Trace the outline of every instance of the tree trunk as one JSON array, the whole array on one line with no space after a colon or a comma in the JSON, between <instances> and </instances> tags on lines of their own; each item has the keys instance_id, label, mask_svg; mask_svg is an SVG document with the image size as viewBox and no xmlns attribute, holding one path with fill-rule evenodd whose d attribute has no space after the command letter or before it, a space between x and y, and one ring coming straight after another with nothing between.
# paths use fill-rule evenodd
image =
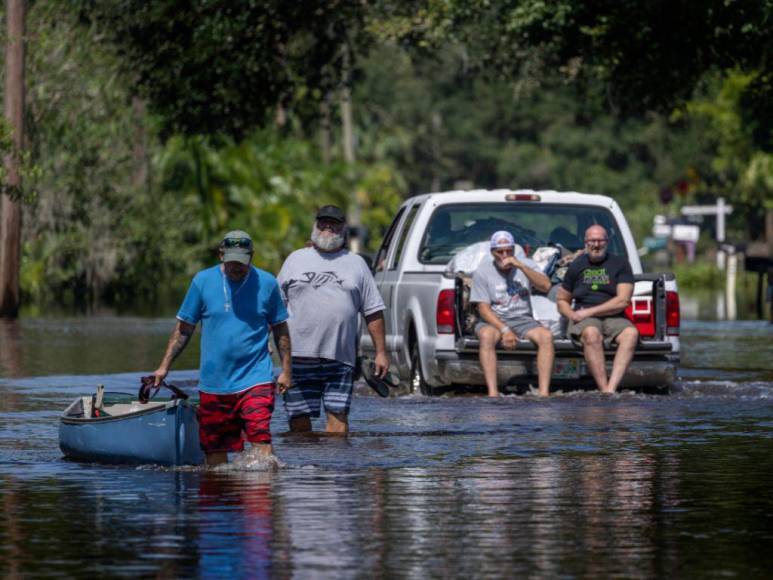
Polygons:
<instances>
[{"instance_id":1,"label":"tree trunk","mask_svg":"<svg viewBox=\"0 0 773 580\"><path fill-rule=\"evenodd\" d=\"M327 93L320 103L320 127L319 136L322 159L325 164L329 164L331 160L331 115L330 108L329 97Z\"/></svg>"},{"instance_id":2,"label":"tree trunk","mask_svg":"<svg viewBox=\"0 0 773 580\"><path fill-rule=\"evenodd\" d=\"M4 106L5 118L12 131L12 149L5 157L6 182L3 188L0 204L0 317L17 318L19 309L19 282L21 239L21 180L20 163L24 140L24 64L25 0L6 0L7 37L5 79L5 99Z\"/></svg>"},{"instance_id":3,"label":"tree trunk","mask_svg":"<svg viewBox=\"0 0 773 580\"><path fill-rule=\"evenodd\" d=\"M768 248L767 256L769 260L773 259L773 210L769 209L766 212L766 232L767 250ZM773 324L773 266L769 266L767 271L768 283L769 316L770 323Z\"/></svg>"},{"instance_id":4,"label":"tree trunk","mask_svg":"<svg viewBox=\"0 0 773 580\"><path fill-rule=\"evenodd\" d=\"M355 161L355 149L353 129L352 103L350 86L351 82L351 63L349 47L344 44L343 53L343 80L340 95L340 104L342 124L344 158L347 164L353 165ZM356 253L360 251L361 247L360 235L361 231L361 206L356 188L351 195L348 222L350 229L349 247L352 252Z\"/></svg>"},{"instance_id":5,"label":"tree trunk","mask_svg":"<svg viewBox=\"0 0 773 580\"><path fill-rule=\"evenodd\" d=\"M147 133L145 127L145 103L140 97L134 96L132 100L133 122L134 129L133 150L132 154L133 158L133 168L132 183L136 188L147 189L149 178L149 162L147 150Z\"/></svg>"}]
</instances>

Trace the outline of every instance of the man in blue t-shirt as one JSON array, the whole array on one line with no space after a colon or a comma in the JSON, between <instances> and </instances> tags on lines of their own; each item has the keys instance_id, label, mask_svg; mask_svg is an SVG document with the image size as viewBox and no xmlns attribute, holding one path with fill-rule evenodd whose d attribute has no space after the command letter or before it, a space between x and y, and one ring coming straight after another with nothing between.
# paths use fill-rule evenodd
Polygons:
<instances>
[{"instance_id":1,"label":"man in blue t-shirt","mask_svg":"<svg viewBox=\"0 0 773 580\"><path fill-rule=\"evenodd\" d=\"M241 230L227 233L220 245L221 264L201 271L195 275L177 316L178 322L171 336L161 364L154 374L156 386L166 377L173 361L186 347L198 323L202 325L200 368L200 403L198 411L200 443L209 465L228 462L227 452L243 452L244 444L242 433L264 459L275 461L271 444L270 421L274 406L274 388L273 367L269 349L269 329L273 333L283 368L275 383L281 394L291 385L290 336L286 321L288 317L276 279L270 274L252 266L253 244L250 236Z\"/></svg>"},{"instance_id":2,"label":"man in blue t-shirt","mask_svg":"<svg viewBox=\"0 0 773 580\"><path fill-rule=\"evenodd\" d=\"M608 238L606 230L599 224L588 228L585 233L585 253L574 260L569 267L557 295L558 311L569 320L568 335L573 341L582 344L589 371L601 392L614 393L631 361L638 341L639 334L636 328L623 314L632 297L634 285L633 274L628 259L607 252ZM618 344L611 372L607 378L604 352L604 340ZM572 309L572 299L576 305Z\"/></svg>"}]
</instances>

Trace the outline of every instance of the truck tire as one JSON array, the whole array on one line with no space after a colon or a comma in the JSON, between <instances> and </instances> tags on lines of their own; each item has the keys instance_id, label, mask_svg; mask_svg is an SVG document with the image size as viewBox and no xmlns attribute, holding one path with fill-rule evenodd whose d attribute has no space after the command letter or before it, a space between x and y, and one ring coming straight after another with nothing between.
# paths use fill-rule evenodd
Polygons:
<instances>
[{"instance_id":1,"label":"truck tire","mask_svg":"<svg viewBox=\"0 0 773 580\"><path fill-rule=\"evenodd\" d=\"M414 342L411 348L411 370L409 386L411 394L417 394L419 393L426 396L433 396L435 392L434 388L425 381L421 368L421 363L418 345L418 343Z\"/></svg>"}]
</instances>

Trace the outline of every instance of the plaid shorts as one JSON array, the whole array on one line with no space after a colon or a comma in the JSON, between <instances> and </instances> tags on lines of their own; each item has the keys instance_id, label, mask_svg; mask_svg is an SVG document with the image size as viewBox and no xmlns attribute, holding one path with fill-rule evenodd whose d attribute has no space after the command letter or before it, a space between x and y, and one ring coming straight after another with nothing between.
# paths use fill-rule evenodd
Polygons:
<instances>
[{"instance_id":1,"label":"plaid shorts","mask_svg":"<svg viewBox=\"0 0 773 580\"><path fill-rule=\"evenodd\" d=\"M220 395L203 392L200 393L200 402L197 412L199 423L200 446L206 453L225 452L238 452L244 449L243 431L250 443L271 444L270 422L274 407L275 395L273 382L254 386L244 391L234 394Z\"/></svg>"},{"instance_id":2,"label":"plaid shorts","mask_svg":"<svg viewBox=\"0 0 773 580\"><path fill-rule=\"evenodd\" d=\"M353 367L339 361L328 359L310 359L293 357L292 362L292 387L284 393L284 405L289 418L304 416L320 417L321 402L324 402L325 411L336 414L347 415L350 407L353 387Z\"/></svg>"}]
</instances>

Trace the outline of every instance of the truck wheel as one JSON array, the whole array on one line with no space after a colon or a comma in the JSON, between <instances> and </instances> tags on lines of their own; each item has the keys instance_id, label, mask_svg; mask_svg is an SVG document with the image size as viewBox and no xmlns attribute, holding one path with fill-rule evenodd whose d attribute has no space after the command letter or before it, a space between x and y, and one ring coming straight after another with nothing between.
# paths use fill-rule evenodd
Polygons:
<instances>
[{"instance_id":1,"label":"truck wheel","mask_svg":"<svg viewBox=\"0 0 773 580\"><path fill-rule=\"evenodd\" d=\"M411 350L411 368L410 381L409 385L411 393L420 393L426 396L431 396L435 394L432 386L427 383L424 379L421 368L421 364L419 351L417 343L413 343Z\"/></svg>"}]
</instances>

